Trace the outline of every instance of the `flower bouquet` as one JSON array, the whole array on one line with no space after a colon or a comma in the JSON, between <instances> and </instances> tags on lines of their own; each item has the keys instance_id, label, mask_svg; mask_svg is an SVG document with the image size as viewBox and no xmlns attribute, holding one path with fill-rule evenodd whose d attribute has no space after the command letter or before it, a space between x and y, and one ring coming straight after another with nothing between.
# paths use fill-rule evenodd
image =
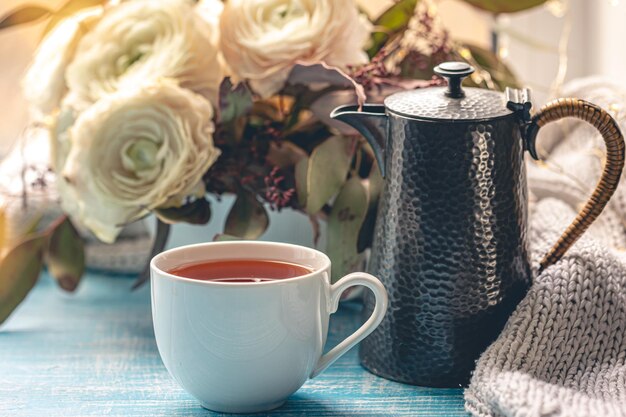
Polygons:
<instances>
[{"instance_id":1,"label":"flower bouquet","mask_svg":"<svg viewBox=\"0 0 626 417\"><path fill-rule=\"evenodd\" d=\"M222 233L214 239L258 239L268 226L268 210L294 209L306 213L317 235L322 223L327 227L327 252L333 261L333 276L341 276L361 262L363 252L371 242L377 199L382 181L371 150L356 132L331 121L327 115L336 105L381 100L387 94L403 88L422 88L441 83L429 70L443 59L469 60L477 69L471 82L490 89L516 83L511 73L490 51L453 41L440 23L430 1L400 0L371 22L352 0L217 1L165 0L71 0L58 10L29 6L11 12L0 21L0 29L41 19L48 19L44 37L23 80L24 93L32 107L32 128L50 137L50 163L64 216L48 225L34 225L22 239L5 244L5 254L0 264L0 323L5 319L33 286L45 261L62 288L72 291L77 286L84 269L82 242L75 226L88 231L104 242L113 242L125 225L154 213L159 222L153 252L162 250L170 223L206 224L211 218L211 207L206 195L236 194Z\"/></svg>"}]
</instances>

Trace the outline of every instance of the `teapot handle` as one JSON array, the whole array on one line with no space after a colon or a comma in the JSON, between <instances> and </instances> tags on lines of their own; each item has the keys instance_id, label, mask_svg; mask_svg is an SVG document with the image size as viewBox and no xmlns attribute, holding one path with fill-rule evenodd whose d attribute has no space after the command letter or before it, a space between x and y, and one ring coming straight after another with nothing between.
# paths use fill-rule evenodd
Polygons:
<instances>
[{"instance_id":1,"label":"teapot handle","mask_svg":"<svg viewBox=\"0 0 626 417\"><path fill-rule=\"evenodd\" d=\"M529 152L534 159L538 159L535 146L536 137L540 128L551 122L567 117L576 117L589 123L601 133L606 146L606 162L602 174L596 187L589 199L574 220L540 262L540 272L549 266L555 264L588 228L600 214L617 188L624 164L625 145L623 136L617 123L610 114L601 108L582 99L570 98L560 98L545 105L534 116L526 132L526 145Z\"/></svg>"}]
</instances>

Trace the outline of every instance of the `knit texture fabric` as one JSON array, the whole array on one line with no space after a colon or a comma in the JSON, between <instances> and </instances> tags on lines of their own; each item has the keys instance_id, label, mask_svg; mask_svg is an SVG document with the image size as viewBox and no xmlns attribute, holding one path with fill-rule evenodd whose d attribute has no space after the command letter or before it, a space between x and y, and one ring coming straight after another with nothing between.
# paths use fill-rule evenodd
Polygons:
<instances>
[{"instance_id":1,"label":"knit texture fabric","mask_svg":"<svg viewBox=\"0 0 626 417\"><path fill-rule=\"evenodd\" d=\"M465 391L466 409L475 416L486 417L512 416L519 417L626 417L626 188L623 175L620 186L603 213L589 230L567 253L563 259L536 277L529 291L509 320L500 336L482 355L478 361L469 387ZM599 178L604 150L599 134L583 122L568 121L541 130L537 144L545 163L528 163L528 174L531 199L531 224L530 235L532 259L535 266L574 217L579 206L590 194ZM584 98L609 110L618 121L622 130L626 132L626 91L599 78L588 78L571 83L564 89L563 96Z\"/></svg>"}]
</instances>

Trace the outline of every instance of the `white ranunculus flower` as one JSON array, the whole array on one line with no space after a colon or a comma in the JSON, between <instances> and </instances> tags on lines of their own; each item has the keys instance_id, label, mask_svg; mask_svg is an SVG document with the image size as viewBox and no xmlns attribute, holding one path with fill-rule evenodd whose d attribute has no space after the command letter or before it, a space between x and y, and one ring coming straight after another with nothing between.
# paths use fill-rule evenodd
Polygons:
<instances>
[{"instance_id":1,"label":"white ranunculus flower","mask_svg":"<svg viewBox=\"0 0 626 417\"><path fill-rule=\"evenodd\" d=\"M197 14L216 30L212 30L213 42L218 46L219 40L219 21L224 7L222 2L218 0L199 0L195 5L195 10Z\"/></svg>"},{"instance_id":2,"label":"white ranunculus flower","mask_svg":"<svg viewBox=\"0 0 626 417\"><path fill-rule=\"evenodd\" d=\"M66 92L65 71L74 54L77 44L82 37L99 19L102 14L102 7L94 7L78 13L60 22L44 39L39 46L22 82L24 95L31 105L37 117L48 115L58 108L62 98Z\"/></svg>"},{"instance_id":3,"label":"white ranunculus flower","mask_svg":"<svg viewBox=\"0 0 626 417\"><path fill-rule=\"evenodd\" d=\"M221 153L213 144L213 112L211 104L202 97L167 80L163 80L154 85L141 87L131 91L124 91L104 97L79 115L68 132L71 145L61 172L67 186L60 189L64 209L74 218L87 227L100 239L106 242L113 242L123 225L152 209L180 203L181 197L197 193L203 175Z\"/></svg>"},{"instance_id":4,"label":"white ranunculus flower","mask_svg":"<svg viewBox=\"0 0 626 417\"><path fill-rule=\"evenodd\" d=\"M282 89L292 67L298 62L313 63L323 61L330 65L345 68L346 66L366 63L368 59L366 54L363 50L369 39L372 26L365 16L360 14L353 0L228 0L225 5L220 24L221 47L226 60L235 75L243 79L248 79L253 89L265 98Z\"/></svg>"},{"instance_id":5,"label":"white ranunculus flower","mask_svg":"<svg viewBox=\"0 0 626 417\"><path fill-rule=\"evenodd\" d=\"M66 74L69 92L65 105L82 110L108 94L135 88L139 85L153 82L163 77L177 80L181 86L204 96L215 104L219 85L223 77L222 59L216 43L218 27L211 20L203 18L189 0L132 0L107 8L98 24L81 39ZM204 9L219 13L220 5L205 5ZM204 3L220 2L218 0L205 0Z\"/></svg>"}]
</instances>

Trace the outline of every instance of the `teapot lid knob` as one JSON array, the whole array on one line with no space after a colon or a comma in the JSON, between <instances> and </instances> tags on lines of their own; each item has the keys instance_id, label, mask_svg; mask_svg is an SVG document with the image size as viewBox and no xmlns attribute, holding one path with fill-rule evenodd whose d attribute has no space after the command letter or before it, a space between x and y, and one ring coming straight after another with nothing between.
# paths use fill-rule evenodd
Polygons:
<instances>
[{"instance_id":1,"label":"teapot lid knob","mask_svg":"<svg viewBox=\"0 0 626 417\"><path fill-rule=\"evenodd\" d=\"M472 66L464 62L452 61L442 63L435 67L433 71L438 75L447 79L448 83L448 89L445 93L445 95L451 98L462 98L466 96L461 86L461 84L464 78L472 74L475 70Z\"/></svg>"}]
</instances>

